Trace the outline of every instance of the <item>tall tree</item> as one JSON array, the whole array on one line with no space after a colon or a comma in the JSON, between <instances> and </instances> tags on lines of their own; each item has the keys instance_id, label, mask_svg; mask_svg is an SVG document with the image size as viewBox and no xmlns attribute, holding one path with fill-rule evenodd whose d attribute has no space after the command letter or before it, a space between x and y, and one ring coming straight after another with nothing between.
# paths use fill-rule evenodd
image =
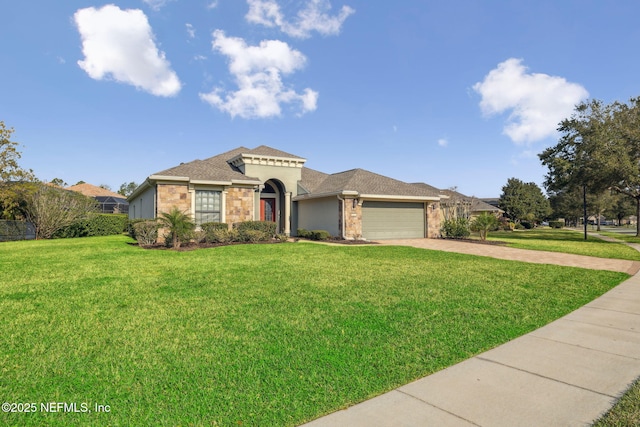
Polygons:
<instances>
[{"instance_id":1,"label":"tall tree","mask_svg":"<svg viewBox=\"0 0 640 427\"><path fill-rule=\"evenodd\" d=\"M636 205L636 216L640 217L640 98L632 98L628 104L616 102L606 105L596 100L578 105L572 117L561 122L559 128L561 135L559 142L539 155L542 162L549 170L545 180L545 186L549 192L581 187L596 195L608 188L633 198ZM640 237L640 220L637 224L636 234Z\"/></svg>"},{"instance_id":2,"label":"tall tree","mask_svg":"<svg viewBox=\"0 0 640 427\"><path fill-rule=\"evenodd\" d=\"M605 214L610 217L616 218L619 226L622 225L622 220L636 213L635 201L630 197L621 193L615 194L613 203L608 207Z\"/></svg>"},{"instance_id":3,"label":"tall tree","mask_svg":"<svg viewBox=\"0 0 640 427\"><path fill-rule=\"evenodd\" d=\"M59 230L87 218L92 214L97 212L97 202L92 198L83 195L79 193L59 188L45 184L39 184L37 190L28 198L26 212L28 220L33 223L36 229L36 239L46 239L50 238Z\"/></svg>"},{"instance_id":4,"label":"tall tree","mask_svg":"<svg viewBox=\"0 0 640 427\"><path fill-rule=\"evenodd\" d=\"M138 184L134 182L125 183L127 182L121 184L120 189L119 187L118 193L126 197L127 197L133 193L138 186Z\"/></svg>"},{"instance_id":5,"label":"tall tree","mask_svg":"<svg viewBox=\"0 0 640 427\"><path fill-rule=\"evenodd\" d=\"M23 168L17 163L22 154L18 150L19 143L11 140L14 129L6 127L4 122L0 120L0 217L10 219L14 219L20 216L23 207L24 195L33 190L31 182L35 180L32 170L27 170Z\"/></svg>"},{"instance_id":6,"label":"tall tree","mask_svg":"<svg viewBox=\"0 0 640 427\"><path fill-rule=\"evenodd\" d=\"M537 222L542 220L548 216L551 212L549 201L544 195L539 187L534 182L526 183L516 178L510 178L505 186L502 187L502 192L498 203L499 207L505 211L505 215L515 222L528 221Z\"/></svg>"},{"instance_id":7,"label":"tall tree","mask_svg":"<svg viewBox=\"0 0 640 427\"><path fill-rule=\"evenodd\" d=\"M549 200L553 213L553 217L558 219L563 218L568 225L573 224L577 225L579 220L583 215L583 197L581 189L576 188L574 189L566 190L549 193Z\"/></svg>"},{"instance_id":8,"label":"tall tree","mask_svg":"<svg viewBox=\"0 0 640 427\"><path fill-rule=\"evenodd\" d=\"M69 186L68 185L63 179L59 178L55 178L50 181L51 182L49 183L62 188Z\"/></svg>"}]
</instances>

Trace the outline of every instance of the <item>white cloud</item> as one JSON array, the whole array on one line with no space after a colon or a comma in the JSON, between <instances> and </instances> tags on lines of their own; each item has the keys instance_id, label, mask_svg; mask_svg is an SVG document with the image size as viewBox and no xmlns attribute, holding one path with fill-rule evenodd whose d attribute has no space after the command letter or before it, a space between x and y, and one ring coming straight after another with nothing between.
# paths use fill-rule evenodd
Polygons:
<instances>
[{"instance_id":1,"label":"white cloud","mask_svg":"<svg viewBox=\"0 0 640 427\"><path fill-rule=\"evenodd\" d=\"M186 30L188 35L191 39L195 38L196 34L195 28L194 28L192 24L188 23L186 25Z\"/></svg>"},{"instance_id":2,"label":"white cloud","mask_svg":"<svg viewBox=\"0 0 640 427\"><path fill-rule=\"evenodd\" d=\"M160 10L163 7L168 3L175 0L141 0L146 4L152 9L156 11Z\"/></svg>"},{"instance_id":3,"label":"white cloud","mask_svg":"<svg viewBox=\"0 0 640 427\"><path fill-rule=\"evenodd\" d=\"M444 147L448 146L448 140L444 138L441 138L440 140L439 138L437 142L440 147Z\"/></svg>"},{"instance_id":4,"label":"white cloud","mask_svg":"<svg viewBox=\"0 0 640 427\"><path fill-rule=\"evenodd\" d=\"M530 143L555 135L557 126L563 119L570 117L576 105L589 96L585 88L578 84L569 82L561 77L535 73L527 73L527 68L523 65L521 59L510 58L500 64L486 76L483 81L475 84L472 88L482 96L480 106L483 114L489 116L510 110L511 112L503 131L508 136L517 144Z\"/></svg>"},{"instance_id":5,"label":"white cloud","mask_svg":"<svg viewBox=\"0 0 640 427\"><path fill-rule=\"evenodd\" d=\"M281 31L292 37L301 38L309 38L314 30L322 35L335 35L339 33L344 22L355 10L348 6L343 6L338 14L330 17L329 13L331 6L328 0L308 0L305 6L297 13L296 18L290 21L285 18L276 0L247 0L249 7L249 11L245 17L248 22L263 25L269 27L279 27Z\"/></svg>"},{"instance_id":6,"label":"white cloud","mask_svg":"<svg viewBox=\"0 0 640 427\"><path fill-rule=\"evenodd\" d=\"M210 4L207 5L207 9L213 9L217 7L219 3L219 1L218 0L214 0L208 3Z\"/></svg>"},{"instance_id":7,"label":"white cloud","mask_svg":"<svg viewBox=\"0 0 640 427\"><path fill-rule=\"evenodd\" d=\"M101 80L109 77L118 82L128 84L157 96L174 96L181 90L181 83L162 52L156 47L153 34L145 14L140 10L122 10L113 5L106 5L100 9L88 8L78 10L73 16L82 40L82 48L85 59L77 63L92 79Z\"/></svg>"},{"instance_id":8,"label":"white cloud","mask_svg":"<svg viewBox=\"0 0 640 427\"><path fill-rule=\"evenodd\" d=\"M216 30L213 34L213 49L229 58L229 70L233 75L239 90L225 94L223 88L215 88L212 92L205 94L200 93L200 98L222 111L229 113L232 117L239 116L243 118L263 118L281 115L281 104L299 104L298 114L302 114L316 109L318 93L308 88L300 94L284 86L281 76L290 74L304 67L307 58L300 52L290 48L286 43L276 40L264 40L257 46L248 46L243 39L234 37L226 37L224 31Z\"/></svg>"}]
</instances>

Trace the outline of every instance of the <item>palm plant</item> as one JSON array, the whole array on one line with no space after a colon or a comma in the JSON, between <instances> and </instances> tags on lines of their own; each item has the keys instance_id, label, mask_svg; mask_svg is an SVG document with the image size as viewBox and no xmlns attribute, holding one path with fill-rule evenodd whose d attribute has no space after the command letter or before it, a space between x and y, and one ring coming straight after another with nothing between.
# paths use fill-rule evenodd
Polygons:
<instances>
[{"instance_id":1,"label":"palm plant","mask_svg":"<svg viewBox=\"0 0 640 427\"><path fill-rule=\"evenodd\" d=\"M495 215L491 214L492 213L483 212L471 222L471 230L479 232L481 241L487 240L486 239L489 231L493 231L497 229L499 222Z\"/></svg>"},{"instance_id":2,"label":"palm plant","mask_svg":"<svg viewBox=\"0 0 640 427\"><path fill-rule=\"evenodd\" d=\"M174 206L170 212L162 212L160 217L158 218L161 224L168 229L170 234L172 237L172 246L175 250L180 247L182 240L188 239L191 232L195 229L195 224L189 215L181 211L178 207Z\"/></svg>"}]
</instances>

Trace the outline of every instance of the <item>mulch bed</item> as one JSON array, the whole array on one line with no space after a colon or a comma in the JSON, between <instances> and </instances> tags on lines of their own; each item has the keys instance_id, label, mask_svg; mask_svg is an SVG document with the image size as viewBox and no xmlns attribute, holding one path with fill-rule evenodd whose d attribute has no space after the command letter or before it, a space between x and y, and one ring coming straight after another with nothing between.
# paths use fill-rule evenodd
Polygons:
<instances>
[{"instance_id":1,"label":"mulch bed","mask_svg":"<svg viewBox=\"0 0 640 427\"><path fill-rule=\"evenodd\" d=\"M234 245L257 244L273 244L286 243L288 242L283 242L277 239L273 239L268 241L252 242L239 242L217 243L197 243L193 242L181 244L180 248L174 249L163 244L160 244L141 246L136 242L128 243L133 246L139 246L145 249L162 250L173 250L183 252L200 249L211 248ZM350 245L365 245L376 244L375 242L359 240L330 239L323 242ZM306 239L293 238L294 243L300 240L308 240Z\"/></svg>"}]
</instances>

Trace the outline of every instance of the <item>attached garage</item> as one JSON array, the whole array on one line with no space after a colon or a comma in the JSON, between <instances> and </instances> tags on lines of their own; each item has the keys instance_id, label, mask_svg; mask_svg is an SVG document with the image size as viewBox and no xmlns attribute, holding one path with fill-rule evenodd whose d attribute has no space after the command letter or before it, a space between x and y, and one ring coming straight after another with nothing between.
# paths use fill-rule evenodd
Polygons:
<instances>
[{"instance_id":1,"label":"attached garage","mask_svg":"<svg viewBox=\"0 0 640 427\"><path fill-rule=\"evenodd\" d=\"M362 234L364 238L370 240L404 238L425 238L425 204L418 202L397 202L375 201L364 201L362 205Z\"/></svg>"}]
</instances>

